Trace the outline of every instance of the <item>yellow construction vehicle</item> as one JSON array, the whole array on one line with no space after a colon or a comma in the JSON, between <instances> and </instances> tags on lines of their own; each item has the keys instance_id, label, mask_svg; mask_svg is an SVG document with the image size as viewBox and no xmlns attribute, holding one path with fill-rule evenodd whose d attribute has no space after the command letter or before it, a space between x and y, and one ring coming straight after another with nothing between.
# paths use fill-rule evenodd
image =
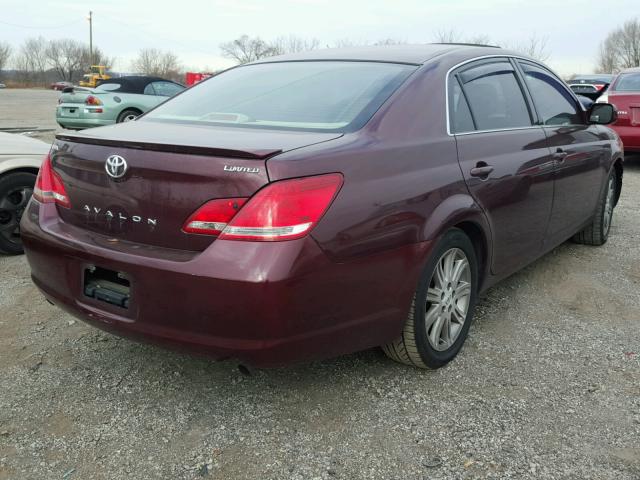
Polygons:
<instances>
[{"instance_id":1,"label":"yellow construction vehicle","mask_svg":"<svg viewBox=\"0 0 640 480\"><path fill-rule=\"evenodd\" d=\"M79 81L79 86L84 87L88 87L93 88L97 86L100 82L111 78L111 76L106 73L108 67L101 65L92 65L89 72L83 75L83 80Z\"/></svg>"}]
</instances>

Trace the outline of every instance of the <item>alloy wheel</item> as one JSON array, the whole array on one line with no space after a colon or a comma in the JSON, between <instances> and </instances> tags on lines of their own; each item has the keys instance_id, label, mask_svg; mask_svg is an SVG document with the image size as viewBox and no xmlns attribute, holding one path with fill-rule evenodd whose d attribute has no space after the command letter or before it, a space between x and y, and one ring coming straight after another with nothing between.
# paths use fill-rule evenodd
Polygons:
<instances>
[{"instance_id":1,"label":"alloy wheel","mask_svg":"<svg viewBox=\"0 0 640 480\"><path fill-rule=\"evenodd\" d=\"M466 255L460 248L453 248L446 251L439 259L432 277L427 293L425 324L430 346L437 351L445 351L455 343L463 328L471 301L471 268Z\"/></svg>"}]
</instances>

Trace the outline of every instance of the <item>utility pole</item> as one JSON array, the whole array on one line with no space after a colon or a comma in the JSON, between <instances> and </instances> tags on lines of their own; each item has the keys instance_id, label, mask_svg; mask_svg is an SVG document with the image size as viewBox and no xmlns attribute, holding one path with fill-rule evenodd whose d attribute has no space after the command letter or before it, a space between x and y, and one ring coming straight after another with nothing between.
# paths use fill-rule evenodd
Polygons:
<instances>
[{"instance_id":1,"label":"utility pole","mask_svg":"<svg viewBox=\"0 0 640 480\"><path fill-rule=\"evenodd\" d=\"M89 23L89 39L90 59L90 66L94 63L93 60L93 52L92 31L92 10L91 12L90 10L88 19Z\"/></svg>"}]
</instances>

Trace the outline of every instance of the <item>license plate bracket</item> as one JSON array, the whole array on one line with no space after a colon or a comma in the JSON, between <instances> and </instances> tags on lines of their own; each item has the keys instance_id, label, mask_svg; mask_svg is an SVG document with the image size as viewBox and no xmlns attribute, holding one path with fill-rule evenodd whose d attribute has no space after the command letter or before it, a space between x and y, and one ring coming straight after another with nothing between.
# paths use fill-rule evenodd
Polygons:
<instances>
[{"instance_id":1,"label":"license plate bracket","mask_svg":"<svg viewBox=\"0 0 640 480\"><path fill-rule=\"evenodd\" d=\"M131 294L131 282L129 276L125 273L94 266L88 266L84 271L83 289L85 296L103 302L125 309L129 309Z\"/></svg>"}]
</instances>

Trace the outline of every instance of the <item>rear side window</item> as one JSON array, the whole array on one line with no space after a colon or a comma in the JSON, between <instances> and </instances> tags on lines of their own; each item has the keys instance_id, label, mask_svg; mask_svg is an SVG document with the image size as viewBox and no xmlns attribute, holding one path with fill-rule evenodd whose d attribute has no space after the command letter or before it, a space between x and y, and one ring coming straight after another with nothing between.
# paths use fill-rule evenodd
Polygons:
<instances>
[{"instance_id":1,"label":"rear side window","mask_svg":"<svg viewBox=\"0 0 640 480\"><path fill-rule=\"evenodd\" d=\"M583 123L582 116L579 114L576 103L572 96L564 85L547 71L539 67L526 63L520 63L525 75L525 79L538 114L544 125L574 125Z\"/></svg>"},{"instance_id":2,"label":"rear side window","mask_svg":"<svg viewBox=\"0 0 640 480\"><path fill-rule=\"evenodd\" d=\"M484 64L465 70L459 74L477 130L490 130L515 128L531 126L532 122L526 102L512 66L509 62L499 62L495 63Z\"/></svg>"},{"instance_id":3,"label":"rear side window","mask_svg":"<svg viewBox=\"0 0 640 480\"><path fill-rule=\"evenodd\" d=\"M159 81L152 84L156 95L169 97L174 95L184 89L182 86L169 82Z\"/></svg>"},{"instance_id":4,"label":"rear side window","mask_svg":"<svg viewBox=\"0 0 640 480\"><path fill-rule=\"evenodd\" d=\"M626 74L621 74L619 78L615 83L613 91L625 91L640 92L640 73L628 73Z\"/></svg>"},{"instance_id":5,"label":"rear side window","mask_svg":"<svg viewBox=\"0 0 640 480\"><path fill-rule=\"evenodd\" d=\"M469 107L457 77L453 77L451 80L451 88L449 94L450 96L449 101L452 133L461 133L473 131L476 129L475 128Z\"/></svg>"}]
</instances>

